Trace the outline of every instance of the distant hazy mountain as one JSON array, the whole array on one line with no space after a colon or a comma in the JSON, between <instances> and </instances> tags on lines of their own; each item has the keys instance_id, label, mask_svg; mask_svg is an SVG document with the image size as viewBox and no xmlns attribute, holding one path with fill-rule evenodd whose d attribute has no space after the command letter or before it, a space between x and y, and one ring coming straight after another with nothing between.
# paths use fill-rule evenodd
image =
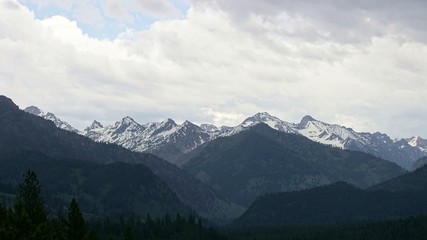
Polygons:
<instances>
[{"instance_id":1,"label":"distant hazy mountain","mask_svg":"<svg viewBox=\"0 0 427 240\"><path fill-rule=\"evenodd\" d=\"M179 126L171 119L156 123L139 124L130 117L126 117L110 126L104 126L96 121L80 133L94 140L100 142L115 143L133 151L153 153L177 165L181 164L180 160L183 155L203 144L219 137L230 136L246 130L256 124L263 123L278 131L302 135L316 142L345 149L365 152L393 162L406 169L411 169L414 162L418 159L427 155L427 141L419 137L397 140L391 139L387 134L378 133L357 132L352 129L338 125L325 123L317 120L310 116L303 117L300 123L288 123L265 112L256 114L234 127L217 127L211 124L202 124L200 127L188 121ZM36 115L52 119L58 119L52 114L42 115L37 111L28 111ZM66 124L59 120L54 121L58 127L66 129Z\"/></svg>"},{"instance_id":2,"label":"distant hazy mountain","mask_svg":"<svg viewBox=\"0 0 427 240\"><path fill-rule=\"evenodd\" d=\"M190 158L184 163L183 168L216 190L222 196L241 205L247 206L258 197L270 192L290 191L303 189L339 181L346 181L361 187L366 187L404 173L404 170L397 165L365 153L344 150L317 143L299 135L281 132L273 129L265 124L257 124L228 137L220 137L208 143L202 148L188 154Z\"/></svg>"},{"instance_id":3,"label":"distant hazy mountain","mask_svg":"<svg viewBox=\"0 0 427 240\"><path fill-rule=\"evenodd\" d=\"M191 207L203 216L209 218L230 218L235 217L243 211L243 208L231 203L223 201L217 197L215 193L209 188L186 172L171 164L151 154L144 154L133 152L114 144L97 143L88 138L82 136L73 132L63 130L55 126L54 122L37 117L20 110L11 100L3 96L0 96L0 154L5 154L18 151L34 151L47 156L53 159L74 159L77 161L84 161L102 164L108 164L118 162L124 162L134 164L142 164L137 168L146 169L145 171L156 175L154 178L161 182L167 183L166 190L145 189L159 195L158 205L163 204L170 205L161 201L161 195L168 195L164 191L168 191L172 190L184 204ZM129 119L125 119L124 124L132 125ZM179 201L176 206L184 206ZM134 124L135 130L139 127ZM153 210L158 208L153 205ZM127 174L125 171L121 174ZM169 209L164 207L165 210Z\"/></svg>"},{"instance_id":4,"label":"distant hazy mountain","mask_svg":"<svg viewBox=\"0 0 427 240\"><path fill-rule=\"evenodd\" d=\"M415 171L377 185L372 187L367 190L363 190L343 182L336 183L329 185L296 192L274 193L263 196L256 200L240 218L235 221L235 226L271 226L294 225L319 225L371 220L380 220L401 218L411 216L419 216L427 213L427 167L424 167Z\"/></svg>"}]
</instances>

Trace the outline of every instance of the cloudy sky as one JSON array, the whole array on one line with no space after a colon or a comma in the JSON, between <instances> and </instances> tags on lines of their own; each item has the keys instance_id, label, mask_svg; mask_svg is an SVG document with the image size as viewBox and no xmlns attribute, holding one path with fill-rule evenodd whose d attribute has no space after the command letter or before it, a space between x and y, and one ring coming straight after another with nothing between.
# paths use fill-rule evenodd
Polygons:
<instances>
[{"instance_id":1,"label":"cloudy sky","mask_svg":"<svg viewBox=\"0 0 427 240\"><path fill-rule=\"evenodd\" d=\"M297 122L306 114L325 122L341 124L359 131L384 132L394 137L406 137L416 135L427 137L427 1L409 0L356 0L352 1L330 0L319 1L313 0L117 0L0 0L0 94L10 97L22 108L33 105L54 113L81 130L95 119L108 124L129 115L141 123L172 118L179 122L187 119L196 123L210 122L219 125L235 125L257 112L266 111L286 121Z\"/></svg>"}]
</instances>

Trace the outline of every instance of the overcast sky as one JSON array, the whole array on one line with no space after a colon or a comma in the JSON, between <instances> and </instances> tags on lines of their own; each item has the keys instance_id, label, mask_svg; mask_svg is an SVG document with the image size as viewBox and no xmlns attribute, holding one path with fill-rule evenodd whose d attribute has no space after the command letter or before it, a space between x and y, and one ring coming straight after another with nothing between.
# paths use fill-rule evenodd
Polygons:
<instances>
[{"instance_id":1,"label":"overcast sky","mask_svg":"<svg viewBox=\"0 0 427 240\"><path fill-rule=\"evenodd\" d=\"M299 122L302 117L308 114L319 120L351 127L357 131L383 132L397 138L419 135L427 139L427 1L411 0L323 0L172 0L0 0L0 94L10 97L22 108L33 104L54 114L81 130L95 119L105 124L112 123L128 115L143 123L172 118L179 122L187 120L197 123L209 122L218 125L235 125L257 112L266 111L288 122Z\"/></svg>"}]
</instances>

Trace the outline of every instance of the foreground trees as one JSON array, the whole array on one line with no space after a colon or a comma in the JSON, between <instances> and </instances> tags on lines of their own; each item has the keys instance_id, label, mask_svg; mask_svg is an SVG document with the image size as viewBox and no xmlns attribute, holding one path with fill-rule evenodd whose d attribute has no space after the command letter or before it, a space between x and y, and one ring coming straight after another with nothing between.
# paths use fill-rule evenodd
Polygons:
<instances>
[{"instance_id":1,"label":"foreground trees","mask_svg":"<svg viewBox=\"0 0 427 240\"><path fill-rule=\"evenodd\" d=\"M106 218L94 218L87 224L79 207L77 199L73 198L70 203L68 209L68 215L66 219L59 217L50 217L46 209L42 196L42 189L35 172L29 170L24 176L24 181L20 184L15 203L8 207L0 204L0 240L71 240L124 239L128 240L141 239L147 240L154 239L160 240L164 239L172 240L176 239L189 240L212 240L225 239L225 237L219 234L216 230L203 227L200 220L196 221L195 216L190 215L187 219L178 214L174 219L168 215L162 219L153 219L148 215L146 219L141 219L134 216L117 216L110 219Z\"/></svg>"},{"instance_id":2,"label":"foreground trees","mask_svg":"<svg viewBox=\"0 0 427 240\"><path fill-rule=\"evenodd\" d=\"M75 198L71 201L69 209L69 216L67 220L61 219L49 219L45 207L41 192L41 187L35 172L28 170L24 177L24 181L19 186L19 188L14 205L8 208L0 204L0 238L5 240L12 239L16 240L19 239L47 239L77 239L81 240L86 238L85 223L84 219L79 209L77 202Z\"/></svg>"}]
</instances>

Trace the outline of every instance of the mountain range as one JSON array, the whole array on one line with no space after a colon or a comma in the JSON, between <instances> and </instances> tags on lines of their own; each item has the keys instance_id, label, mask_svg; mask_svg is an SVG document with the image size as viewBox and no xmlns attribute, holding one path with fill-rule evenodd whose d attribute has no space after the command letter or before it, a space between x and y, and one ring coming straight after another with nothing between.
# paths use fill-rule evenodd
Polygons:
<instances>
[{"instance_id":1,"label":"mountain range","mask_svg":"<svg viewBox=\"0 0 427 240\"><path fill-rule=\"evenodd\" d=\"M147 191L145 197L149 200L157 199L157 205L153 203L151 207L146 206L144 214L148 213L152 210L163 209L162 215L168 213L173 215L178 211L191 208L204 217L212 219L228 218L235 218L245 210L241 206L221 200L214 191L183 170L152 154L133 152L118 145L96 142L77 133L58 128L53 122L20 110L9 98L0 95L0 156L6 156L11 155L16 157L6 158L3 163L10 161L19 165L20 158L28 152L37 156L28 158L44 160L37 155L46 156L50 163L55 162L60 166L70 161L89 164L91 168L100 170L99 176L108 177L106 172L112 169L104 165L116 166L121 169L137 169L143 175L150 176L152 184L145 185L144 182L132 183L132 181L139 181L137 177L128 183L136 184L134 190L139 197L145 196L138 195L139 190L143 193ZM65 178L70 174L78 176L78 184L86 181L89 169L80 165L70 172L63 172ZM55 186L61 190L56 193L63 197L73 194L66 189L76 189L76 185L72 187ZM94 192L81 194L95 202L103 202ZM110 176L112 181L117 180L122 180L121 174L128 174L128 170L123 170L123 173L115 172ZM15 182L22 175L16 174L12 177L0 176L0 180ZM13 169L22 167L11 164L9 170L4 163L2 169L4 174L15 171ZM103 194L109 195L113 190L107 187ZM126 200L120 206L127 210ZM100 189L104 189L102 181L98 181ZM53 184L64 183L58 179ZM108 209L111 205L102 206ZM99 197L107 197L101 193ZM161 201L163 194L165 201ZM137 211L141 214L141 208ZM123 164L114 165L118 162ZM113 185L117 188L121 186ZM161 187L155 188L156 185Z\"/></svg>"},{"instance_id":2,"label":"mountain range","mask_svg":"<svg viewBox=\"0 0 427 240\"><path fill-rule=\"evenodd\" d=\"M286 192L304 189L339 181L345 181L364 188L406 173L403 169L395 164L362 152L351 151L329 146L312 141L300 135L278 131L263 123L261 123L228 137L220 137L208 143L203 147L190 152L181 167L213 188L220 196L238 204L247 207L258 197L270 192Z\"/></svg>"},{"instance_id":3,"label":"mountain range","mask_svg":"<svg viewBox=\"0 0 427 240\"><path fill-rule=\"evenodd\" d=\"M128 116L108 127L96 121L81 132L51 114L45 114L34 106L22 111L8 98L0 95L0 160L2 167L0 174L0 196L7 196L17 184L20 173L27 168L33 168L41 173L41 180L48 187L49 203L60 208L73 194L82 199L82 207L86 214L115 214L123 210L140 214L151 213L156 216L177 211L186 213L193 211L210 219L233 219L245 212L236 223L251 225L253 221L263 221L267 224L270 212L275 216L273 223L283 223L293 220L279 209L304 213L302 219L295 218L295 223L310 224L324 218L331 223L336 219L327 213L337 213L338 220L355 220L393 218L392 208L399 202L404 202L405 194L412 199L423 199L423 191L414 193L390 190L399 185L392 182L407 172L395 163L362 151L347 150L346 146L361 146L375 140L374 134L390 140L386 134L357 133L351 129L321 122L309 116L304 117L299 124L288 123L266 113L260 113L248 118L236 127L218 127L207 124L197 125L187 121L180 125L170 119L157 123L139 124ZM412 138L391 142L401 149L407 148L422 152L423 138ZM397 216L408 216L423 210L418 203L407 211L399 211ZM317 200L329 203L324 212L304 211L316 206ZM360 217L356 211L346 211L346 202L355 209L362 209ZM282 195L287 197L273 198L259 205L260 200ZM261 216L254 220L242 221L248 216ZM167 156L169 162L153 154ZM371 186L384 186L390 184L378 190ZM317 188L337 181L340 183ZM312 196L314 189L321 189ZM295 202L288 203L289 197ZM385 214L379 212L386 208ZM402 150L400 154L408 154Z\"/></svg>"},{"instance_id":4,"label":"mountain range","mask_svg":"<svg viewBox=\"0 0 427 240\"><path fill-rule=\"evenodd\" d=\"M397 140L390 138L387 134L379 133L357 132L350 128L334 124L330 124L317 120L310 116L303 117L300 123L291 123L284 121L265 112L256 114L246 119L240 124L234 127L218 127L211 124L203 124L199 126L188 121L180 125L171 119L160 122L140 124L130 117L126 117L112 125L104 126L96 120L88 127L82 131L78 131L67 123L61 120L51 113L45 114L36 107L32 106L25 109L25 111L52 121L60 128L70 131L77 132L98 142L115 143L133 151L153 153L177 165L182 165L181 157L185 154L208 142L220 137L230 136L246 130L252 126L262 122L274 129L282 132L295 134L304 136L313 141L332 146L350 150L365 152L395 163L406 169L412 169L416 160L427 155L427 140L418 137L414 137Z\"/></svg>"}]
</instances>

